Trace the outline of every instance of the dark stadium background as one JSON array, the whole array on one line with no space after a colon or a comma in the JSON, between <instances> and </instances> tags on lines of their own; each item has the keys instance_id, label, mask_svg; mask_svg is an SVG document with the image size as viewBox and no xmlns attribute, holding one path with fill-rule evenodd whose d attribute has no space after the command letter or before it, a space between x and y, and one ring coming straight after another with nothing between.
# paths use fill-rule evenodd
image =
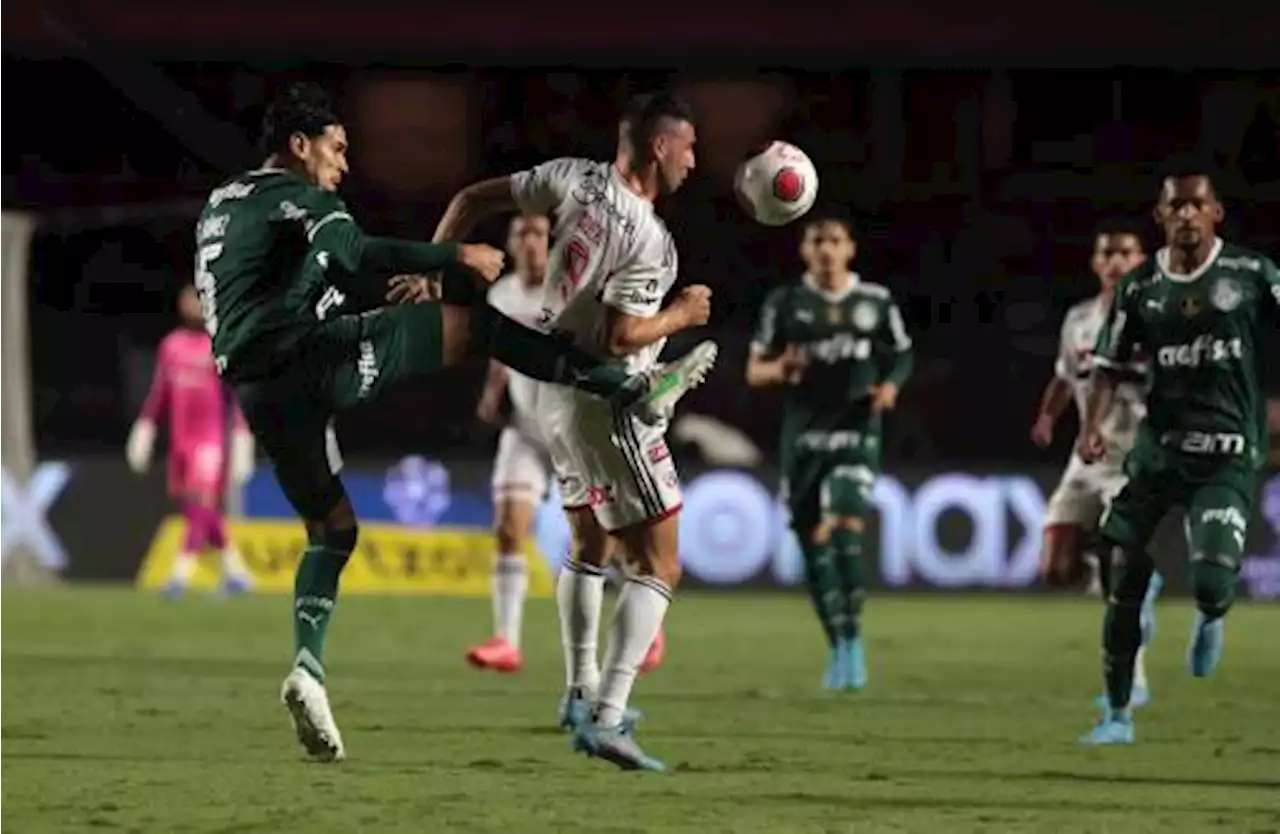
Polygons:
<instances>
[{"instance_id":1,"label":"dark stadium background","mask_svg":"<svg viewBox=\"0 0 1280 834\"><path fill-rule=\"evenodd\" d=\"M352 171L343 194L371 232L427 237L452 191L465 183L562 154L611 154L616 108L629 92L672 83L693 100L702 117L699 172L664 209L681 247L682 282L705 282L716 289L711 333L725 348L711 383L691 394L683 408L727 421L771 455L779 412L777 396L748 391L741 380L746 347L759 304L772 286L797 276L796 230L756 227L734 206L728 182L734 164L753 143L774 136L794 141L809 151L822 172L820 203L852 214L859 230L858 271L895 291L916 342L917 368L888 431L888 471L1027 471L1049 487L1074 437L1074 414L1063 418L1052 450L1040 451L1027 440L1031 417L1050 372L1061 315L1096 286L1085 265L1096 222L1120 217L1140 225L1156 245L1150 214L1159 165L1169 154L1191 152L1221 167L1228 236L1280 256L1280 73L1272 67L1280 27L1265 19L1218 16L1202 23L1140 3L1077 2L1068 9L940 10L925 2L861 5L802 18L775 6L684 3L676 21L655 14L613 19L583 4L518 10L488 1L441 9L391 1L182 5L149 1L40 4L25 0L7 7L3 66L12 94L2 159L4 207L38 214L29 272L33 423L39 459L102 455L115 460L147 385L155 344L174 323L175 292L190 279L192 215L205 194L230 169L257 163L251 148L265 100L290 80L319 79L339 95L353 132ZM340 430L347 458L385 463L410 453L465 462L479 484L495 438L471 417L480 364L412 388L343 419ZM500 224L480 233L498 243Z\"/></svg>"}]
</instances>

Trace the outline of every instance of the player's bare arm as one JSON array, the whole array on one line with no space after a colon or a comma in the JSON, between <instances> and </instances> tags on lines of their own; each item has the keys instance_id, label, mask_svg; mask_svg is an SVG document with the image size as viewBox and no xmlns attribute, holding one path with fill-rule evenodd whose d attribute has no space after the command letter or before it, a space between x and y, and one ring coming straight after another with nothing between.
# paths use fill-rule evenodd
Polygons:
<instances>
[{"instance_id":1,"label":"player's bare arm","mask_svg":"<svg viewBox=\"0 0 1280 834\"><path fill-rule=\"evenodd\" d=\"M766 387L778 385L795 385L802 381L807 362L806 355L801 347L796 345L787 345L777 356L771 357L758 346L753 346L749 355L746 373L747 383L753 387Z\"/></svg>"},{"instance_id":2,"label":"player's bare arm","mask_svg":"<svg viewBox=\"0 0 1280 834\"><path fill-rule=\"evenodd\" d=\"M706 325L710 314L711 289L704 285L694 285L682 289L675 300L655 316L643 317L625 314L615 309L609 311L604 338L605 347L613 356L624 356L689 328Z\"/></svg>"},{"instance_id":3,"label":"player's bare arm","mask_svg":"<svg viewBox=\"0 0 1280 834\"><path fill-rule=\"evenodd\" d=\"M502 402L508 386L509 372L506 366L491 359L482 391L477 403L476 414L480 420L491 425L501 425L503 421L501 411Z\"/></svg>"},{"instance_id":4,"label":"player's bare arm","mask_svg":"<svg viewBox=\"0 0 1280 834\"><path fill-rule=\"evenodd\" d=\"M439 223L432 240L437 243L459 240L469 234L477 222L494 215L513 212L519 209L513 194L511 179L508 175L484 180L465 187L453 197Z\"/></svg>"},{"instance_id":5,"label":"player's bare arm","mask_svg":"<svg viewBox=\"0 0 1280 834\"><path fill-rule=\"evenodd\" d=\"M1085 418L1076 446L1077 454L1087 463L1092 463L1100 459L1105 452L1105 441L1100 428L1105 415L1111 410L1116 387L1116 379L1108 368L1098 367L1093 371Z\"/></svg>"},{"instance_id":6,"label":"player's bare arm","mask_svg":"<svg viewBox=\"0 0 1280 834\"><path fill-rule=\"evenodd\" d=\"M1031 432L1031 438L1037 446L1046 447L1052 443L1054 426L1072 399L1073 395L1070 383L1055 375L1046 386L1041 398Z\"/></svg>"}]
</instances>

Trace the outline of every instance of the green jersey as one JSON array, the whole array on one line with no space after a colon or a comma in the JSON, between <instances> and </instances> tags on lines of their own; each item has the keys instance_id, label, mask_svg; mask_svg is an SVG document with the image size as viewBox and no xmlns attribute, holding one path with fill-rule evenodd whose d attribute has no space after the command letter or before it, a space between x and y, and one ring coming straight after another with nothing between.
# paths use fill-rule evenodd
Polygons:
<instances>
[{"instance_id":1,"label":"green jersey","mask_svg":"<svg viewBox=\"0 0 1280 834\"><path fill-rule=\"evenodd\" d=\"M852 285L835 293L823 290L807 275L802 282L773 291L764 304L752 344L753 352L774 358L789 346L801 347L809 360L802 381L789 389L784 416L784 443L801 442L817 450L825 445L838 446L844 433L873 431L879 425L869 406L873 387L888 381L901 386L911 371L913 346L888 288L861 280L855 273Z\"/></svg>"},{"instance_id":2,"label":"green jersey","mask_svg":"<svg viewBox=\"0 0 1280 834\"><path fill-rule=\"evenodd\" d=\"M1160 250L1155 257L1122 279L1097 341L1094 360L1102 369L1129 362L1139 350L1147 356L1152 375L1145 422L1139 432L1149 441L1192 455L1234 455L1260 463L1266 452L1265 396L1261 390L1264 333L1280 328L1280 275L1270 258L1218 239L1207 261L1189 276L1170 272L1167 249Z\"/></svg>"},{"instance_id":3,"label":"green jersey","mask_svg":"<svg viewBox=\"0 0 1280 834\"><path fill-rule=\"evenodd\" d=\"M364 236L340 198L281 168L262 168L239 175L211 192L196 226L195 282L219 373L233 381L267 374L289 362L290 356L325 318L338 314L353 276L397 270L412 272L437 270L457 260L453 244L435 245Z\"/></svg>"}]
</instances>

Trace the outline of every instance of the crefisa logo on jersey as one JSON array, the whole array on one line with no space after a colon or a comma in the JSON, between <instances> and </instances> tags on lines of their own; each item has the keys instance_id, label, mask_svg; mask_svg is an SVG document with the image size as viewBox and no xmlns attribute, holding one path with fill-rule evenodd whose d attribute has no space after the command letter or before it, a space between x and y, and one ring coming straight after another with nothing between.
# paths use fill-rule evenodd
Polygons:
<instances>
[{"instance_id":1,"label":"crefisa logo on jersey","mask_svg":"<svg viewBox=\"0 0 1280 834\"><path fill-rule=\"evenodd\" d=\"M1210 301L1215 308L1222 312L1231 312L1237 308L1241 302L1243 294L1240 282L1233 278L1221 278L1213 286L1210 293Z\"/></svg>"}]
</instances>

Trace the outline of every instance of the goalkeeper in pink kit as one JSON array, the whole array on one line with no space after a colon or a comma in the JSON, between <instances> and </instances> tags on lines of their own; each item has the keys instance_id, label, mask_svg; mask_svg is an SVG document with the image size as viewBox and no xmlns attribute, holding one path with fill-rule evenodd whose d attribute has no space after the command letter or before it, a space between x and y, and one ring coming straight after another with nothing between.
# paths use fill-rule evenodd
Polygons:
<instances>
[{"instance_id":1,"label":"goalkeeper in pink kit","mask_svg":"<svg viewBox=\"0 0 1280 834\"><path fill-rule=\"evenodd\" d=\"M210 337L204 330L199 298L192 285L183 288L177 304L183 324L163 339L158 350L155 373L148 396L130 434L125 452L129 466L139 474L149 469L158 423L168 414L170 439L167 469L170 495L181 505L186 521L185 541L165 588L166 595L179 595L186 589L196 570L198 556L209 548L220 551L225 589L231 594L248 590L252 580L226 531L223 508L228 476L238 487L252 474L254 459L253 439L241 414L216 372Z\"/></svg>"}]
</instances>

